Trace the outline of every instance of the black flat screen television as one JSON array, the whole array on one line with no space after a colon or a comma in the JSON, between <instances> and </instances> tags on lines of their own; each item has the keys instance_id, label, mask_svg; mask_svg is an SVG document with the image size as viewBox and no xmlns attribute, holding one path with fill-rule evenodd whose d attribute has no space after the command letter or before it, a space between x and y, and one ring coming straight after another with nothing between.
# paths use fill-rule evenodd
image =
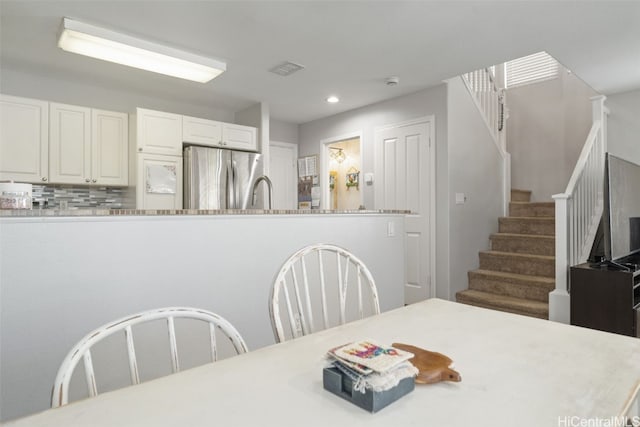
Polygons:
<instances>
[{"instance_id":1,"label":"black flat screen television","mask_svg":"<svg viewBox=\"0 0 640 427\"><path fill-rule=\"evenodd\" d=\"M626 261L630 258L639 259L632 262L637 264L640 260L640 165L628 161L607 153L605 164L604 201L603 218L596 243L600 240L599 250L592 251L592 255L598 255L606 261L615 263L622 260Z\"/></svg>"}]
</instances>

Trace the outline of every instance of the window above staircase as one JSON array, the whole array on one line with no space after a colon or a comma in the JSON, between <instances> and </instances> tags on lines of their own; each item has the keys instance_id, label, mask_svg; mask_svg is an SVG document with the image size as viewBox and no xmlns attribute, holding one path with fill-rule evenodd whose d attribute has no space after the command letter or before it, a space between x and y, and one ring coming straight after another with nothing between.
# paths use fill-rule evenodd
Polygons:
<instances>
[{"instance_id":1,"label":"window above staircase","mask_svg":"<svg viewBox=\"0 0 640 427\"><path fill-rule=\"evenodd\" d=\"M539 82L556 78L559 76L560 69L559 64L555 59L546 52L542 51L531 55L506 62L505 66L506 82L506 87L510 88Z\"/></svg>"}]
</instances>

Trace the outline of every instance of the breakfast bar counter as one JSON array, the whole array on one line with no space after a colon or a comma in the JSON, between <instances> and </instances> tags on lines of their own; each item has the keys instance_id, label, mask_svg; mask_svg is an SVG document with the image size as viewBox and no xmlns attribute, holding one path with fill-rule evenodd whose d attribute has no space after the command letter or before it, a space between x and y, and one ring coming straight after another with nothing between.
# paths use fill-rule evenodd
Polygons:
<instances>
[{"instance_id":1,"label":"breakfast bar counter","mask_svg":"<svg viewBox=\"0 0 640 427\"><path fill-rule=\"evenodd\" d=\"M264 209L223 209L219 210L201 209L174 209L152 210L130 209L104 209L100 208L94 209L81 208L79 209L72 209L60 210L56 209L8 210L0 210L0 217L14 218L35 217L71 217L86 216L91 217L114 216L185 216L230 215L356 215L379 214L410 214L410 211L400 210L332 210L310 209L292 210L274 209L270 210Z\"/></svg>"}]
</instances>

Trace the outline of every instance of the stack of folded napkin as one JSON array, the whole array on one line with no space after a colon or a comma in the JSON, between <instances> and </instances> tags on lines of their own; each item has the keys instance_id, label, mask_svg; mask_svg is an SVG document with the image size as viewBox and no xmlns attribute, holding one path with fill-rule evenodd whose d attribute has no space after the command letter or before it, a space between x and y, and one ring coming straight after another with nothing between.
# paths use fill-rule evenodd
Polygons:
<instances>
[{"instance_id":1,"label":"stack of folded napkin","mask_svg":"<svg viewBox=\"0 0 640 427\"><path fill-rule=\"evenodd\" d=\"M369 389L375 392L380 392L388 390L398 385L401 380L418 375L418 370L408 360L414 357L412 353L388 346L382 346L371 339L351 343L329 350L327 354L333 366L353 381L353 389L362 393Z\"/></svg>"}]
</instances>

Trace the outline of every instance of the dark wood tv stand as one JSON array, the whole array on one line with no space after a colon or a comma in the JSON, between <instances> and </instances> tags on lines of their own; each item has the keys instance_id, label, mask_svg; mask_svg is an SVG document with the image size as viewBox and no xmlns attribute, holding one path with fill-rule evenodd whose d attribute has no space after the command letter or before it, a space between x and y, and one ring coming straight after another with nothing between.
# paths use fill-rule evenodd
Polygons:
<instances>
[{"instance_id":1,"label":"dark wood tv stand","mask_svg":"<svg viewBox=\"0 0 640 427\"><path fill-rule=\"evenodd\" d=\"M570 272L571 285L570 293L571 305L570 312L571 324L579 326L636 337L640 337L640 268L630 271L621 270L611 266L586 263L571 267ZM640 254L618 261L622 263L640 264Z\"/></svg>"}]
</instances>

